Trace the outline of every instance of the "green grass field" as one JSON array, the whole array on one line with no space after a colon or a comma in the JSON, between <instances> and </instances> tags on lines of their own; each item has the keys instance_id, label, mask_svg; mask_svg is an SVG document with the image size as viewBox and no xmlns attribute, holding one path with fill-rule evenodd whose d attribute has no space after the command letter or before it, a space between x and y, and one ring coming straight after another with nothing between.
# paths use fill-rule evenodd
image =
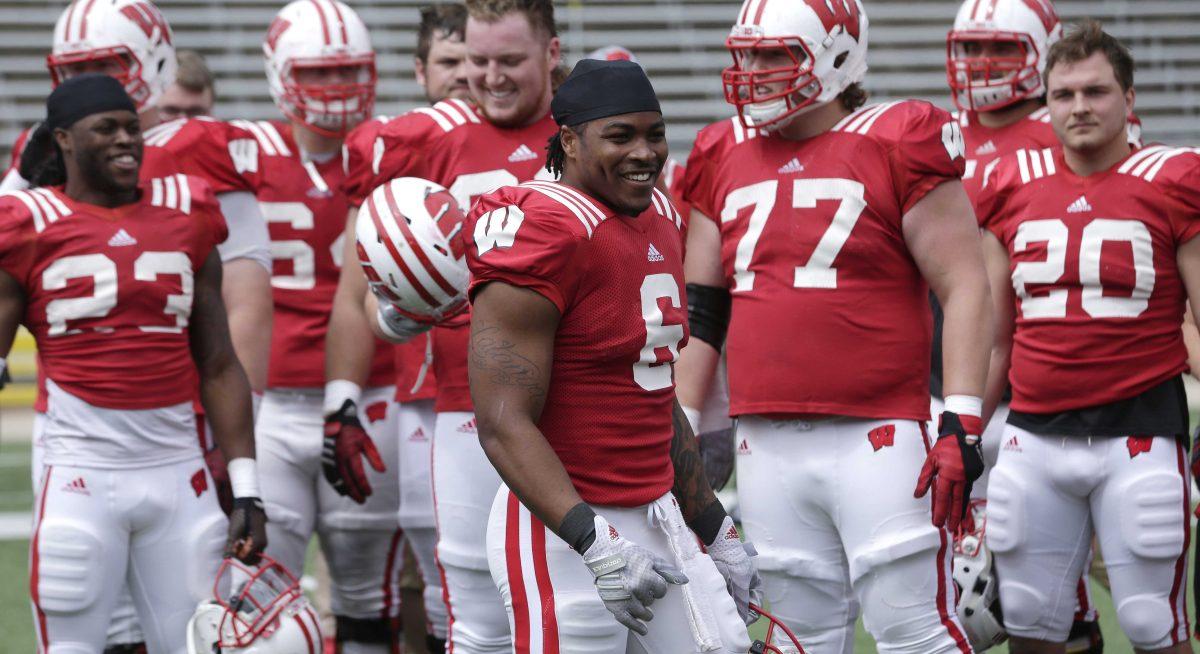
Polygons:
<instances>
[{"instance_id":1,"label":"green grass field","mask_svg":"<svg viewBox=\"0 0 1200 654\"><path fill-rule=\"evenodd\" d=\"M34 634L29 604L27 559L28 542L24 540L0 540L0 654L32 654L35 650ZM32 494L29 488L29 443L0 442L0 512L27 512L32 504ZM1116 622L1110 597L1101 587L1094 585L1096 602L1098 606L1108 654L1132 654L1132 649L1122 635ZM876 649L871 638L859 624L855 649L856 653L874 653ZM996 654L1008 654L1007 646L1000 646L989 651ZM760 623L751 629L754 636L761 636L763 627ZM1191 604L1191 593L1189 588L1189 607Z\"/></svg>"}]
</instances>

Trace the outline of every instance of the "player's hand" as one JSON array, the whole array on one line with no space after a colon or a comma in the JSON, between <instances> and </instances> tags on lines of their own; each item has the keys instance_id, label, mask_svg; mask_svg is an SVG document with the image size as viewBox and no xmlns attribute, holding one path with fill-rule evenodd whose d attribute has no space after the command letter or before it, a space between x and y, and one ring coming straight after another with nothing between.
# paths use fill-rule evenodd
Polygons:
<instances>
[{"instance_id":1,"label":"player's hand","mask_svg":"<svg viewBox=\"0 0 1200 654\"><path fill-rule=\"evenodd\" d=\"M243 497L233 499L233 508L229 516L229 525L228 536L223 556L236 558L248 565L256 565L260 562L267 543L266 523L267 519L262 500L256 497Z\"/></svg>"},{"instance_id":2,"label":"player's hand","mask_svg":"<svg viewBox=\"0 0 1200 654\"><path fill-rule=\"evenodd\" d=\"M583 558L594 576L598 592L606 607L619 622L638 634L645 635L648 630L645 624L654 617L649 607L655 600L664 597L670 584L684 585L688 580L681 570L650 551L624 539L600 516L595 516L596 536L594 543L583 553Z\"/></svg>"},{"instance_id":3,"label":"player's hand","mask_svg":"<svg viewBox=\"0 0 1200 654\"><path fill-rule=\"evenodd\" d=\"M345 400L339 409L325 417L322 465L325 478L338 493L349 497L361 505L373 492L362 462L362 457L366 457L372 468L381 473L386 471L386 467L372 441L360 422L355 401Z\"/></svg>"},{"instance_id":4,"label":"player's hand","mask_svg":"<svg viewBox=\"0 0 1200 654\"><path fill-rule=\"evenodd\" d=\"M760 606L764 599L762 581L752 557L758 555L754 547L750 542L742 543L731 517L726 516L716 540L707 546L707 551L727 585L727 589L734 600L740 616L748 626L759 620L759 613L750 608L751 605Z\"/></svg>"},{"instance_id":5,"label":"player's hand","mask_svg":"<svg viewBox=\"0 0 1200 654\"><path fill-rule=\"evenodd\" d=\"M408 315L387 300L380 299L377 319L381 329L393 342L402 343L409 341L418 336L427 332L434 326L434 322L420 321Z\"/></svg>"},{"instance_id":6,"label":"player's hand","mask_svg":"<svg viewBox=\"0 0 1200 654\"><path fill-rule=\"evenodd\" d=\"M981 444L982 421L977 417L946 411L939 417L939 438L929 453L920 473L914 495L921 498L932 488L932 524L937 527L945 526L953 532L957 530L968 505L972 484L982 474L984 467Z\"/></svg>"},{"instance_id":7,"label":"player's hand","mask_svg":"<svg viewBox=\"0 0 1200 654\"><path fill-rule=\"evenodd\" d=\"M725 487L732 475L734 469L735 443L735 437L733 427L699 434L698 443L705 474L713 490L718 491Z\"/></svg>"},{"instance_id":8,"label":"player's hand","mask_svg":"<svg viewBox=\"0 0 1200 654\"><path fill-rule=\"evenodd\" d=\"M229 517L233 509L233 499L232 488L225 459L219 448L212 448L203 455L215 488L221 510Z\"/></svg>"}]
</instances>

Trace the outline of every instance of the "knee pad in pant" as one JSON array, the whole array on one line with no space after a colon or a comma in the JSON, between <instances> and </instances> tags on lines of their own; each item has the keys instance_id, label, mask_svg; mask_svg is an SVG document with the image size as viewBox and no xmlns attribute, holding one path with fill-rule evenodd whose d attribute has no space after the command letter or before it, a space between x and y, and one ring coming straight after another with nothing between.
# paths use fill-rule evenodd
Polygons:
<instances>
[{"instance_id":1,"label":"knee pad in pant","mask_svg":"<svg viewBox=\"0 0 1200 654\"><path fill-rule=\"evenodd\" d=\"M960 644L966 644L966 637L960 626L952 621L954 592L945 585L951 582L938 572L941 565L935 549L925 549L898 559L872 566L855 584L863 605L864 625L876 640L880 653L928 654L959 651ZM939 597L943 599L944 611L938 607Z\"/></svg>"},{"instance_id":2,"label":"knee pad in pant","mask_svg":"<svg viewBox=\"0 0 1200 654\"><path fill-rule=\"evenodd\" d=\"M36 559L38 606L45 613L68 614L82 612L90 607L98 600L106 582L124 583L124 579L116 580L105 580L104 546L95 534L83 527L71 522L48 518L39 526Z\"/></svg>"},{"instance_id":3,"label":"knee pad in pant","mask_svg":"<svg viewBox=\"0 0 1200 654\"><path fill-rule=\"evenodd\" d=\"M987 488L987 546L994 553L1004 553L1013 551L1023 542L1025 525L1024 497L1021 480L1007 468L997 467L991 471Z\"/></svg>"},{"instance_id":4,"label":"knee pad in pant","mask_svg":"<svg viewBox=\"0 0 1200 654\"><path fill-rule=\"evenodd\" d=\"M493 581L489 571L444 565L449 598L449 607L453 620L449 636L455 650L464 654L480 654L509 652L512 645L508 619L502 599Z\"/></svg>"},{"instance_id":5,"label":"knee pad in pant","mask_svg":"<svg viewBox=\"0 0 1200 654\"><path fill-rule=\"evenodd\" d=\"M335 619L336 623L336 639L337 643L350 642L373 644L385 644L391 646L398 643L400 639L401 630L397 620L377 618L363 619L337 615Z\"/></svg>"},{"instance_id":6,"label":"knee pad in pant","mask_svg":"<svg viewBox=\"0 0 1200 654\"><path fill-rule=\"evenodd\" d=\"M1117 619L1123 631L1135 648L1148 650L1159 649L1171 645L1171 633L1174 619L1171 605L1165 597L1154 595L1138 595L1124 599L1116 607Z\"/></svg>"},{"instance_id":7,"label":"knee pad in pant","mask_svg":"<svg viewBox=\"0 0 1200 654\"><path fill-rule=\"evenodd\" d=\"M331 603L334 614L360 618L373 618L383 615L394 617L399 614L399 592L398 583L401 561L400 534L396 531L323 531L321 535L321 542L332 580Z\"/></svg>"},{"instance_id":8,"label":"knee pad in pant","mask_svg":"<svg viewBox=\"0 0 1200 654\"><path fill-rule=\"evenodd\" d=\"M1184 487L1178 474L1156 471L1144 474L1130 481L1120 494L1127 499L1121 502L1121 516L1120 525L1122 538L1132 554L1140 559L1164 559L1177 560L1184 548L1185 531L1180 525L1186 518L1184 513Z\"/></svg>"}]
</instances>

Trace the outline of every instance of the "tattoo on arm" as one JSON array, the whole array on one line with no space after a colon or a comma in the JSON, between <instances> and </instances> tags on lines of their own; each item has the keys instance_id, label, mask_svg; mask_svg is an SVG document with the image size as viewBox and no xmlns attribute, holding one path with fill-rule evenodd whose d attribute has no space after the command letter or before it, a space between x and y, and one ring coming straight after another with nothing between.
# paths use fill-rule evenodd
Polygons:
<instances>
[{"instance_id":1,"label":"tattoo on arm","mask_svg":"<svg viewBox=\"0 0 1200 654\"><path fill-rule=\"evenodd\" d=\"M716 498L705 472L698 442L680 405L675 401L672 413L673 436L670 448L670 455L674 468L674 481L672 492L680 504L685 520L691 520L710 505Z\"/></svg>"},{"instance_id":2,"label":"tattoo on arm","mask_svg":"<svg viewBox=\"0 0 1200 654\"><path fill-rule=\"evenodd\" d=\"M473 322L471 330L470 351L471 365L477 370L484 372L492 384L518 388L524 390L536 407L540 408L546 394L546 381L542 369L528 358L517 352L515 344L502 336L498 327L477 319Z\"/></svg>"}]
</instances>

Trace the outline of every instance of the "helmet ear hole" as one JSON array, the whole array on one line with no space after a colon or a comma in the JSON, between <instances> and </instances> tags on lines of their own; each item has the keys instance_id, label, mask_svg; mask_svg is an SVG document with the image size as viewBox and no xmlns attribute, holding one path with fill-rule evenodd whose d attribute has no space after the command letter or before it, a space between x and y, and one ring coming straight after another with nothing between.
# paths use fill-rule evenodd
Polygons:
<instances>
[{"instance_id":1,"label":"helmet ear hole","mask_svg":"<svg viewBox=\"0 0 1200 654\"><path fill-rule=\"evenodd\" d=\"M849 52L843 52L835 58L834 63L834 69L840 69L843 64L849 56Z\"/></svg>"}]
</instances>

